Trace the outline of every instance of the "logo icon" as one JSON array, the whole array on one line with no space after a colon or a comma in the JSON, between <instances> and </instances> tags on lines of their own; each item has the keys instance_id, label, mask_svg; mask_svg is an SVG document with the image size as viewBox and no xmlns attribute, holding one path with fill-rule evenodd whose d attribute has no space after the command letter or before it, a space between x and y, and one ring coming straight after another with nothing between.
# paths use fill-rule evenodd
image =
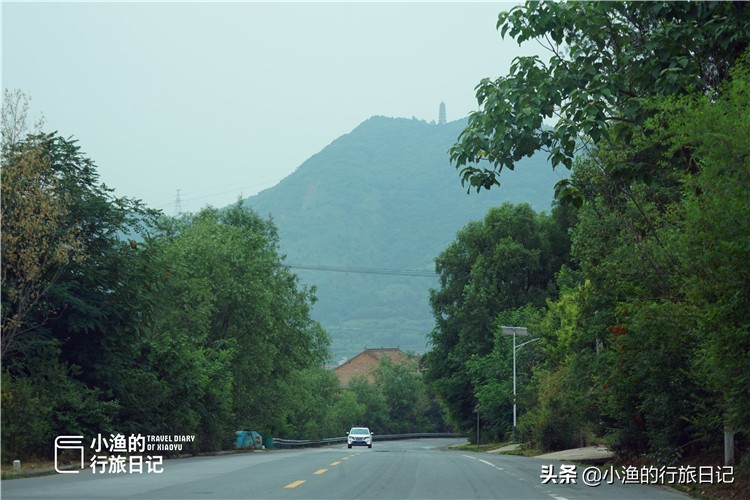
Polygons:
<instances>
[{"instance_id":1,"label":"logo icon","mask_svg":"<svg viewBox=\"0 0 750 500\"><path fill-rule=\"evenodd\" d=\"M83 436L75 435L70 436L58 436L55 440L55 470L59 473L78 473L79 470L61 470L58 465L58 455L60 450L80 450L80 470L84 469L84 455Z\"/></svg>"}]
</instances>

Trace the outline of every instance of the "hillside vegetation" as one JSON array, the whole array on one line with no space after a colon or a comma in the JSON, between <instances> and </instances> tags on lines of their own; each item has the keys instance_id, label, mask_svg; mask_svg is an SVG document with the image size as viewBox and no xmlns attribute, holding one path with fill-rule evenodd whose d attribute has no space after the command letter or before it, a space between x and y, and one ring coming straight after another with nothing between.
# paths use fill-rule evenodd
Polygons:
<instances>
[{"instance_id":1,"label":"hillside vegetation","mask_svg":"<svg viewBox=\"0 0 750 500\"><path fill-rule=\"evenodd\" d=\"M263 216L271 216L279 231L281 251L287 255L287 263L292 265L399 270L435 271L435 257L454 239L458 230L469 221L483 218L488 209L505 201L529 203L537 211L549 211L556 183L563 175L552 171L543 152L522 161L518 171L503 174L503 192L466 193L448 159L448 150L466 123L466 119L438 125L418 120L376 116L365 121L350 133L339 138L302 164L295 172L275 186L243 201ZM334 359L353 356L365 347L398 346L405 350L424 352L427 334L433 327L429 304L429 290L437 285L437 278L294 269L304 283L317 286L318 300L311 314L331 333Z\"/></svg>"}]
</instances>

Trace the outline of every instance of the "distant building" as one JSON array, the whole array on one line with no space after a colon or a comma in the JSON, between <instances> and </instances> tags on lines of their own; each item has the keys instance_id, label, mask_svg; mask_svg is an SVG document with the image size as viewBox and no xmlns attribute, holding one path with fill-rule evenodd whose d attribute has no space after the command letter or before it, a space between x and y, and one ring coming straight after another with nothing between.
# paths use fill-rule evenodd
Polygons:
<instances>
[{"instance_id":1,"label":"distant building","mask_svg":"<svg viewBox=\"0 0 750 500\"><path fill-rule=\"evenodd\" d=\"M405 363L410 357L397 347L395 348L364 349L364 351L335 368L334 371L340 381L340 386L344 388L348 387L350 380L355 377L364 376L372 383L375 381L373 371L380 365L380 361L384 356L389 358L395 364Z\"/></svg>"},{"instance_id":2,"label":"distant building","mask_svg":"<svg viewBox=\"0 0 750 500\"><path fill-rule=\"evenodd\" d=\"M438 124L442 125L447 123L446 118L446 107L444 102L441 102L439 108L439 113Z\"/></svg>"}]
</instances>

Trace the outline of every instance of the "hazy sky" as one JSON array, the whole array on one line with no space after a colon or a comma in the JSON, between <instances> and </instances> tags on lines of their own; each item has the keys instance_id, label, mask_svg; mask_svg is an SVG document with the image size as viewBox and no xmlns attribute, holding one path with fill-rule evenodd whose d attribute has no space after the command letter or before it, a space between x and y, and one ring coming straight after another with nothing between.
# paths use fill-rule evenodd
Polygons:
<instances>
[{"instance_id":1,"label":"hazy sky","mask_svg":"<svg viewBox=\"0 0 750 500\"><path fill-rule=\"evenodd\" d=\"M139 198L151 206L173 214L177 189L181 190L182 210L194 211L206 205L223 206L272 186L295 170L302 162L373 115L437 120L439 103L446 102L448 121L460 118L477 108L473 89L481 78L505 75L514 56L542 51L535 43L522 49L511 39L502 40L495 27L498 13L513 6L509 3L14 3L2 1L2 87L21 90L32 97L30 119L44 115L47 129L77 138L86 154L96 162L102 180L119 194Z\"/></svg>"}]
</instances>

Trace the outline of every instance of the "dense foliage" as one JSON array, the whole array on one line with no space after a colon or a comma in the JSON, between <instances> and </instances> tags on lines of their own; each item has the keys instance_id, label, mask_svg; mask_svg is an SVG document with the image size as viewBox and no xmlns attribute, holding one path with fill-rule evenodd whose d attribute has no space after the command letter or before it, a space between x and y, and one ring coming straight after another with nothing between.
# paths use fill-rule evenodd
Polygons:
<instances>
[{"instance_id":1,"label":"dense foliage","mask_svg":"<svg viewBox=\"0 0 750 500\"><path fill-rule=\"evenodd\" d=\"M279 184L244 201L263 216L270 214L279 230L281 248L290 264L372 269L432 271L434 259L467 221L480 218L488 209L505 201L528 202L537 210L549 210L553 197L553 186L560 176L550 171L543 154L524 159L522 171L507 175L508 191L469 196L455 182L446 153L466 122L464 118L440 126L419 120L378 116L370 118L311 157ZM302 281L316 285L319 300L312 314L331 333L334 361L354 356L365 347L399 346L404 350L423 353L426 347L425 334L432 326L428 289L436 284L435 276L407 276L295 269Z\"/></svg>"},{"instance_id":2,"label":"dense foliage","mask_svg":"<svg viewBox=\"0 0 750 500\"><path fill-rule=\"evenodd\" d=\"M432 401L437 395L454 427L469 433L479 420L484 439L508 439L512 431L512 342L500 326L528 326L533 341L517 350L517 396L520 438L547 451L602 440L622 456L638 456L669 465L694 452L720 452L725 430L735 435L740 474L750 474L748 439L750 431L750 289L750 35L748 3L530 3L501 14L498 27L521 41L540 37L553 53L547 65L538 59L518 58L508 77L480 83L476 93L482 109L471 116L450 154L467 182L475 188L492 188L499 172L540 149L547 149L552 163L572 168L572 176L558 187L559 204L547 215L527 205L502 204L463 228L435 261L440 283L430 296L435 325L430 335L432 349L421 363L380 364L372 384L361 378L342 391L334 375L321 367L328 356L328 335L310 314L316 296L284 264L275 225L239 203L224 210L207 209L181 219L168 219L99 185L95 166L72 140L48 133L20 134L3 120L2 173L2 457L50 456L54 435L140 432L196 434L198 451L229 447L233 431L245 427L285 437L310 438L339 435L351 425L368 425L378 433L442 430L441 410ZM312 175L291 192L290 213L315 208L333 224L343 225ZM381 217L389 202L347 185L358 199L348 210L356 217ZM405 235L373 234L346 265L362 265L360 258ZM412 307L412 291L392 283L379 292L400 308ZM420 238L431 229L440 198L410 232ZM352 157L341 155L326 174L339 183ZM372 149L399 158L388 135L377 135ZM384 305L370 310L372 319L401 317ZM417 268L429 251L412 262L392 261L393 268ZM332 231L329 248L355 244ZM423 125L407 121L397 123L400 135ZM394 173L383 192L395 192L401 177ZM357 319L338 309L341 326ZM555 127L542 127L544 118L558 117ZM364 281L349 277L354 290ZM334 142L332 152L348 151Z\"/></svg>"},{"instance_id":3,"label":"dense foliage","mask_svg":"<svg viewBox=\"0 0 750 500\"><path fill-rule=\"evenodd\" d=\"M98 184L95 166L73 142L53 134L37 134L4 146L3 155L3 415L3 457L49 456L55 435L112 433L195 434L197 450L212 450L229 446L235 429L252 428L271 433L284 429L284 416L296 394L286 381L301 372L321 368L327 356L328 336L308 315L314 297L281 262L274 226L249 210L236 206L223 211L208 209L180 220L166 220L132 200L113 197L108 189Z\"/></svg>"},{"instance_id":4,"label":"dense foliage","mask_svg":"<svg viewBox=\"0 0 750 500\"><path fill-rule=\"evenodd\" d=\"M569 245L567 233L571 215L567 209L558 207L551 216L536 213L530 206L505 204L489 211L484 220L469 223L458 235L456 240L436 259L436 267L440 275L440 289L432 292L431 302L437 324L430 337L434 348L426 355L427 375L437 395L442 399L454 423L464 432L474 426L476 405L498 429L506 429L500 418L512 405L512 400L506 396L498 397L502 391L498 383L507 385L510 379L500 382L503 373L507 375L511 366L496 357L495 349L507 349L508 340L500 337L499 326L512 323L508 318L498 317L499 312L524 308L524 314L533 314L526 306L532 309L543 307L548 296L555 295L555 272L568 261ZM486 375L487 371L493 373L492 381Z\"/></svg>"},{"instance_id":5,"label":"dense foliage","mask_svg":"<svg viewBox=\"0 0 750 500\"><path fill-rule=\"evenodd\" d=\"M340 436L353 425L370 425L381 433L441 429L442 415L423 380L416 361L378 367L373 385L362 379L343 392L334 373L323 366L329 360L329 335L309 315L316 298L314 289L303 286L282 259L276 226L240 203L222 210L210 208L178 218L168 218L129 198L119 198L98 182L96 167L75 142L53 133L23 133L23 116L3 111L2 196L2 460L52 457L55 436L80 435L91 439L99 434L191 434L197 437L188 451L210 451L231 448L235 430L254 429L265 435L305 439ZM23 94L7 101L22 107Z\"/></svg>"},{"instance_id":6,"label":"dense foliage","mask_svg":"<svg viewBox=\"0 0 750 500\"><path fill-rule=\"evenodd\" d=\"M534 275L537 262L525 259L529 246L515 245L514 260L498 250L516 242L506 235L522 228L527 241L545 233L520 214L502 221L502 230L489 231L492 211L483 224L471 223L437 261L441 287L432 295L437 327L430 337L435 347L428 357L433 385L455 423L467 430L475 406L486 416L482 430L492 438L509 438L512 400L509 341L498 333L499 324L526 326L538 340L519 351L519 424L523 441L551 451L601 439L623 456L646 456L660 463L673 463L692 453L721 453L725 431L734 432L741 474L748 474L750 331L748 284L750 280L750 164L750 7L737 3L628 3L527 3L499 16L498 28L522 41L537 38L548 44L553 56L546 65L536 58L518 58L509 76L481 82L476 91L482 109L472 115L451 154L465 181L478 188L494 186L496 173L538 149L548 149L553 164L563 163L574 173L557 191L562 202L574 201L579 210L570 231L570 262L559 260L547 272L552 284L538 297L509 273L497 281L495 269L507 266L517 275ZM558 117L553 130L541 127L543 118ZM484 229L484 241L470 236Z\"/></svg>"},{"instance_id":7,"label":"dense foliage","mask_svg":"<svg viewBox=\"0 0 750 500\"><path fill-rule=\"evenodd\" d=\"M503 36L510 34L520 43L536 39L552 53L547 63L535 56L516 58L507 76L482 80L475 90L481 110L471 113L468 124L451 150L451 158L461 170L462 181L479 190L500 184L500 171L505 168L513 170L519 161L539 150L547 151L552 166L572 167L575 155L588 145L598 144L610 137L627 138L652 115L649 99L691 92L705 92L713 89L727 77L729 69L745 50L750 39L750 9L741 2L530 2L500 14L497 25ZM630 178L647 177L651 174L636 162L625 169ZM561 181L558 191L580 204L581 199L566 181ZM545 119L555 119L554 128L542 127Z\"/></svg>"}]
</instances>

